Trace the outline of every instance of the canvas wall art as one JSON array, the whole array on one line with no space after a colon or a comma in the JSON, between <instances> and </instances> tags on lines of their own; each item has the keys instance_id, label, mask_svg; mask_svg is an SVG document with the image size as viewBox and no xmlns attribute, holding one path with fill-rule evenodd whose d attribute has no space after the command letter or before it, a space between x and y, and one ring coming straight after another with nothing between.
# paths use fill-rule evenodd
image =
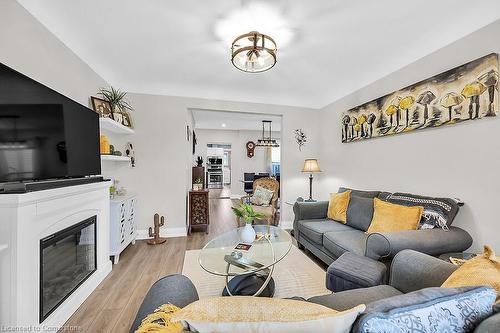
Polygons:
<instances>
[{"instance_id":1,"label":"canvas wall art","mask_svg":"<svg viewBox=\"0 0 500 333\"><path fill-rule=\"evenodd\" d=\"M341 117L342 131L342 142L349 142L408 132L421 129L459 123L464 121L496 116L498 111L498 99L499 63L498 54L491 54L435 76L342 113Z\"/></svg>"}]
</instances>

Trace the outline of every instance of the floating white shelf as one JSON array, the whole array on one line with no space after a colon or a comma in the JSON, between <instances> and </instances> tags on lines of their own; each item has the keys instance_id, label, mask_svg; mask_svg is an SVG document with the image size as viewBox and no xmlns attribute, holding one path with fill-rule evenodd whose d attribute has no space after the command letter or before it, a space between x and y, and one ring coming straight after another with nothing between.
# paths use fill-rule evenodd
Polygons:
<instances>
[{"instance_id":1,"label":"floating white shelf","mask_svg":"<svg viewBox=\"0 0 500 333\"><path fill-rule=\"evenodd\" d=\"M108 161L125 162L130 162L130 157L125 156L107 155L101 155L101 161Z\"/></svg>"},{"instance_id":2,"label":"floating white shelf","mask_svg":"<svg viewBox=\"0 0 500 333\"><path fill-rule=\"evenodd\" d=\"M117 134L129 135L135 133L134 130L119 123L110 118L99 118L100 126L101 130L106 131Z\"/></svg>"}]
</instances>

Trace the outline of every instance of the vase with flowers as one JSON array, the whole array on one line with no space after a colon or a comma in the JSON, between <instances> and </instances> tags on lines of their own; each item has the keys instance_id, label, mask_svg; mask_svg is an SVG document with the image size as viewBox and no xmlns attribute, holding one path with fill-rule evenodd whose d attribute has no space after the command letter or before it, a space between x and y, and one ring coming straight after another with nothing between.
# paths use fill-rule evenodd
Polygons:
<instances>
[{"instance_id":1,"label":"vase with flowers","mask_svg":"<svg viewBox=\"0 0 500 333\"><path fill-rule=\"evenodd\" d=\"M264 214L256 212L252 206L243 202L238 208L232 207L233 212L238 219L243 219L245 222L245 226L241 229L240 236L243 243L251 244L255 239L256 234L251 222L255 220L262 219L266 216Z\"/></svg>"}]
</instances>

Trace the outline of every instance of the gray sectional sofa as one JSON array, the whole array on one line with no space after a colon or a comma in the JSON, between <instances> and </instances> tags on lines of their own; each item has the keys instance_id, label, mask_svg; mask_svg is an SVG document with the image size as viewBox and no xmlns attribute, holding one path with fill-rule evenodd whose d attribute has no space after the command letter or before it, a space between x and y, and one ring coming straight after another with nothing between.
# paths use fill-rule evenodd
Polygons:
<instances>
[{"instance_id":1,"label":"gray sectional sofa","mask_svg":"<svg viewBox=\"0 0 500 333\"><path fill-rule=\"evenodd\" d=\"M341 311L351 308L359 304L367 304L366 315L375 310L381 303L390 304L394 302L395 298L411 292L422 290L430 290L423 288L439 287L457 267L439 259L411 250L404 250L394 257L391 267L391 277L389 284L351 290L309 298L307 301L323 305L336 310ZM170 303L182 308L198 299L198 294L194 285L187 277L178 274L165 277L155 282L148 292L129 331L133 333L139 326L143 318L163 304ZM474 333L496 333L500 324L500 313L496 313L484 320L475 328ZM298 295L293 299L305 300ZM374 331L374 333L383 333L383 331ZM409 294L409 299L414 296ZM352 332L356 332L355 327Z\"/></svg>"},{"instance_id":2,"label":"gray sectional sofa","mask_svg":"<svg viewBox=\"0 0 500 333\"><path fill-rule=\"evenodd\" d=\"M377 197L383 200L391 197L391 193L375 191L369 191L351 190L351 197L347 214L347 223L343 224L327 218L328 201L308 202L296 202L293 208L295 215L293 229L299 248L306 248L325 263L329 265L345 252L349 252L364 256L381 261L389 261L400 251L404 249L411 249L435 256L451 252L462 252L472 245L472 237L463 229L451 226L453 219L458 212L459 205L456 200L439 198L446 202L446 206L451 212L451 217L448 225L443 228L426 229L387 233L366 233L373 215L373 198ZM339 192L347 191L347 188L340 188Z\"/></svg>"}]
</instances>

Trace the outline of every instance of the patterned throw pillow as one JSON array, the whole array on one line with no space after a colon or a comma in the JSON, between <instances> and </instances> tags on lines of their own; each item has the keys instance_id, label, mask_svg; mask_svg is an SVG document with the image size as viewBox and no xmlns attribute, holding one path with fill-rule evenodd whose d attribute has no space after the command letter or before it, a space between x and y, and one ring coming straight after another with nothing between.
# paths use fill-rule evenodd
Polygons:
<instances>
[{"instance_id":1,"label":"patterned throw pillow","mask_svg":"<svg viewBox=\"0 0 500 333\"><path fill-rule=\"evenodd\" d=\"M424 206L424 211L419 224L418 229L424 229L441 228L444 230L448 230L448 228L457 214L459 209L457 201L449 198L438 198L422 196L405 193L397 193L389 194L388 192L383 200L400 205L411 206Z\"/></svg>"},{"instance_id":2,"label":"patterned throw pillow","mask_svg":"<svg viewBox=\"0 0 500 333\"><path fill-rule=\"evenodd\" d=\"M365 308L364 304L340 312L318 304L295 300L260 297L235 296L233 297L220 297L204 298L190 304L172 316L172 322L181 321L190 332L247 333L252 332L301 333L305 332L324 333L349 333L352 325L358 316Z\"/></svg>"},{"instance_id":3,"label":"patterned throw pillow","mask_svg":"<svg viewBox=\"0 0 500 333\"><path fill-rule=\"evenodd\" d=\"M250 199L250 200L253 205L262 206L269 206L274 193L274 192L263 187L257 185L256 189Z\"/></svg>"},{"instance_id":4,"label":"patterned throw pillow","mask_svg":"<svg viewBox=\"0 0 500 333\"><path fill-rule=\"evenodd\" d=\"M358 329L352 331L360 333L371 333L375 332L394 333L439 333L443 332L454 333L461 333L472 332L479 323L488 317L493 313L493 304L495 300L496 294L493 289L486 287L479 287L460 294L442 297L419 304L414 304L402 307L396 307L386 312L373 312L362 317L356 325Z\"/></svg>"}]
</instances>

